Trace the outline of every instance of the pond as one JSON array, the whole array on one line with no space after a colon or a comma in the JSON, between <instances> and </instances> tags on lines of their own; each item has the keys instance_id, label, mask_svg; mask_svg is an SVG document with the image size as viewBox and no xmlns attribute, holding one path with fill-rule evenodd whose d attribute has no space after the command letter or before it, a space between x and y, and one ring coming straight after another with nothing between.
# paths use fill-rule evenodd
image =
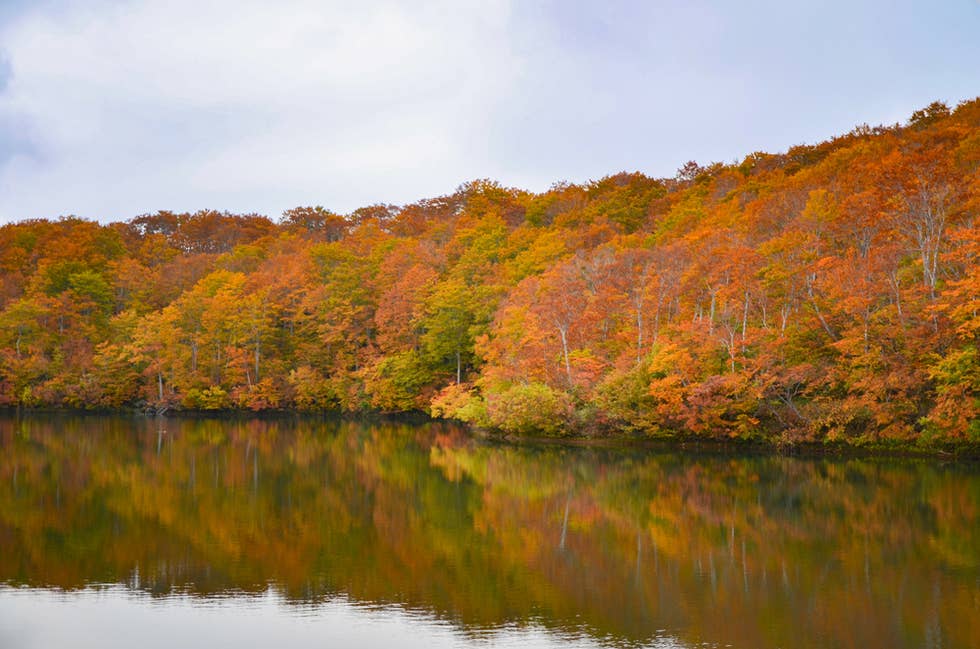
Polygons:
<instances>
[{"instance_id":1,"label":"pond","mask_svg":"<svg viewBox=\"0 0 980 649\"><path fill-rule=\"evenodd\" d=\"M0 416L0 646L7 648L88 647L402 646L641 647L980 647L980 470L976 465L892 459L811 459L504 443L479 440L451 424L370 423L314 419L230 420L10 414Z\"/></svg>"}]
</instances>

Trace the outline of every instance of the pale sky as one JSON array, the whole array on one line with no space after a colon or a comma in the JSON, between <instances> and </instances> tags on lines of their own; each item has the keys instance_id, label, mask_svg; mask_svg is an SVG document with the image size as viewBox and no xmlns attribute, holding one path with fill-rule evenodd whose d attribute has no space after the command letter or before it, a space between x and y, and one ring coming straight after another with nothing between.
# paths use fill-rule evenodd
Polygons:
<instances>
[{"instance_id":1,"label":"pale sky","mask_svg":"<svg viewBox=\"0 0 980 649\"><path fill-rule=\"evenodd\" d=\"M757 150L776 151L846 132L856 125L904 122L912 111L938 99L951 104L980 95L980 0L786 2L673 0L576 2L515 0L375 1L275 0L0 0L0 222L71 214L103 221L124 220L148 211L213 209L278 215L297 205L319 205L342 212L378 202L401 204L448 193L467 179L492 178L506 185L541 191L557 181L582 182L625 170L670 177L686 160L731 162Z\"/></svg>"}]
</instances>

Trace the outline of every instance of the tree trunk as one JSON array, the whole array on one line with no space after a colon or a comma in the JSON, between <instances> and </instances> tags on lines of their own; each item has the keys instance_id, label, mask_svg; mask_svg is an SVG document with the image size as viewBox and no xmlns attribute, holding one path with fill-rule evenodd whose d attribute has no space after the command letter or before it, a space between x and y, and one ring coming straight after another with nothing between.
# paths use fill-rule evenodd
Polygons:
<instances>
[{"instance_id":1,"label":"tree trunk","mask_svg":"<svg viewBox=\"0 0 980 649\"><path fill-rule=\"evenodd\" d=\"M256 383L258 382L260 377L259 373L260 367L260 354L261 342L259 337L257 336L255 341L254 362L254 374Z\"/></svg>"},{"instance_id":2,"label":"tree trunk","mask_svg":"<svg viewBox=\"0 0 980 649\"><path fill-rule=\"evenodd\" d=\"M642 310L639 304L637 306L636 318L637 324L637 344L636 361L638 365L641 361L642 356L643 334L643 329Z\"/></svg>"},{"instance_id":3,"label":"tree trunk","mask_svg":"<svg viewBox=\"0 0 980 649\"><path fill-rule=\"evenodd\" d=\"M563 356L564 362L569 388L574 387L573 383L567 340L567 327L559 325L558 328L562 344Z\"/></svg>"}]
</instances>

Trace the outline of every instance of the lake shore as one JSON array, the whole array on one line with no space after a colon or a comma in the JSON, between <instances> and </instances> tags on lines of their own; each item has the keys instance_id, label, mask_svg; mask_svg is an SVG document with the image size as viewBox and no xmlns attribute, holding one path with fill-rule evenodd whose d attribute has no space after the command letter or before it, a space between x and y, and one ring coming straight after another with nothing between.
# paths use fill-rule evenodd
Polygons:
<instances>
[{"instance_id":1,"label":"lake shore","mask_svg":"<svg viewBox=\"0 0 980 649\"><path fill-rule=\"evenodd\" d=\"M612 427L600 431L572 430L560 435L520 434L471 425L454 419L434 418L421 411L395 412L365 411L352 412L338 411L305 412L293 410L168 410L160 413L141 408L118 409L34 408L0 407L0 413L47 414L73 416L129 415L139 417L172 419L271 420L296 418L341 421L407 423L415 424L445 422L465 427L474 437L486 441L517 445L538 445L580 447L649 449L656 452L679 451L700 454L748 454L805 457L906 458L980 462L980 442L963 441L925 442L921 440L811 440L791 442L786 440L758 438L744 439L689 435L660 432L654 435Z\"/></svg>"}]
</instances>

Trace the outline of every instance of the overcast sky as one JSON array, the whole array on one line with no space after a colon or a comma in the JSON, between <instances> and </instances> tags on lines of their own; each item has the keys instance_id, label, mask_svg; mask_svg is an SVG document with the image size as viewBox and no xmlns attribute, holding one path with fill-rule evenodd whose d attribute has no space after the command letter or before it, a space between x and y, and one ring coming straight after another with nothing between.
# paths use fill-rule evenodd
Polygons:
<instances>
[{"instance_id":1,"label":"overcast sky","mask_svg":"<svg viewBox=\"0 0 980 649\"><path fill-rule=\"evenodd\" d=\"M205 208L278 215L297 205L321 205L342 212L377 202L401 204L450 192L466 179L491 178L508 185L542 191L556 181L582 182L625 170L670 177L685 160L730 162L756 150L779 151L802 142L815 142L858 125L903 122L912 111L938 99L953 103L980 95L980 0L770 2L675 0L570 2L520 0L393 2L297 0L0 0L0 222L70 214L109 222L163 209L189 211Z\"/></svg>"}]
</instances>

